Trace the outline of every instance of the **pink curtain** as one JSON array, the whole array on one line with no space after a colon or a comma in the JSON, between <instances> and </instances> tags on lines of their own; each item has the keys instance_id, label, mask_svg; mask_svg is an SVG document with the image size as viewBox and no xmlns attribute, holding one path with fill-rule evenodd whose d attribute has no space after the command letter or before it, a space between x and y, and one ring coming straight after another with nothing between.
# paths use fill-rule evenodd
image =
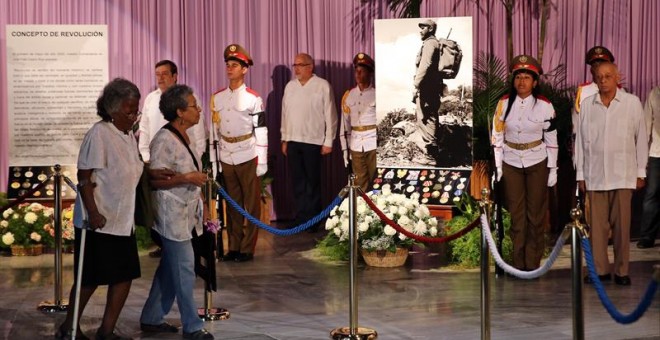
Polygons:
<instances>
[{"instance_id":1,"label":"pink curtain","mask_svg":"<svg viewBox=\"0 0 660 340\"><path fill-rule=\"evenodd\" d=\"M179 81L190 85L195 89L203 103L208 103L211 94L226 85L222 56L223 47L231 43L238 43L246 47L256 62L248 75L247 84L261 94L267 104L270 139L270 164L275 176L273 186L276 212L279 218L289 218L291 213L290 185L284 160L279 150L279 122L282 90L291 76L290 67L294 55L301 50L307 52L316 58L316 73L330 81L334 88L337 102L346 89L353 85L350 62L357 51L373 54L373 20L394 17L383 0L362 1L350 0L289 0L267 1L253 0L195 1L173 0L113 0L99 1L77 0L6 0L0 2L0 39L5 39L5 25L10 24L107 24L109 32L110 76L130 79L138 85L144 96L154 88L153 64L162 59L171 59L179 65ZM584 63L584 54L592 45L601 44L611 49L625 77L626 87L644 100L652 86L660 84L660 67L657 55L660 51L659 27L660 3L654 0L553 0L549 14L543 66L547 71L561 64L567 65L569 85L576 85L588 79L588 70ZM500 0L462 0L440 1L426 0L422 6L422 16L474 16L475 51L488 51L502 58L506 57L505 11ZM513 15L514 54L526 53L536 55L538 46L539 1L518 0ZM6 42L0 48L0 190L6 189L8 164L7 153ZM346 181L340 153L335 151L324 163L323 183L323 203L329 203Z\"/></svg>"}]
</instances>

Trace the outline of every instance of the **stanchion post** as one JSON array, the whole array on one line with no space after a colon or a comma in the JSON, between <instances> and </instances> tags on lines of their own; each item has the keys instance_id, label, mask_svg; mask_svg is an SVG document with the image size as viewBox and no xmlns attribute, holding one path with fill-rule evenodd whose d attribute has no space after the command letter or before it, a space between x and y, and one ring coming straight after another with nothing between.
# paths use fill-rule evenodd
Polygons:
<instances>
[{"instance_id":1,"label":"stanchion post","mask_svg":"<svg viewBox=\"0 0 660 340\"><path fill-rule=\"evenodd\" d=\"M566 226L566 228L571 228L571 239L572 293L573 340L584 340L584 322L583 299L582 259L582 255L581 240L583 236L587 237L586 231L580 221L583 212L578 207L571 210L570 214L573 221Z\"/></svg>"},{"instance_id":2,"label":"stanchion post","mask_svg":"<svg viewBox=\"0 0 660 340\"><path fill-rule=\"evenodd\" d=\"M62 178L61 165L57 164L53 167L55 172L53 177L54 187L54 215L53 213L55 236L54 270L55 275L54 282L54 300L41 302L37 307L38 310L48 313L57 312L65 312L68 307L68 302L63 300L62 287L62 219L61 215L62 209Z\"/></svg>"},{"instance_id":3,"label":"stanchion post","mask_svg":"<svg viewBox=\"0 0 660 340\"><path fill-rule=\"evenodd\" d=\"M490 340L490 307L489 303L490 299L490 289L489 280L490 270L489 261L490 261L488 244L486 235L482 227L481 240L481 340ZM487 188L482 188L482 198L479 204L482 210L482 213L486 215L486 219L490 222L491 214L492 202L489 198L490 192Z\"/></svg>"},{"instance_id":4,"label":"stanchion post","mask_svg":"<svg viewBox=\"0 0 660 340\"><path fill-rule=\"evenodd\" d=\"M230 318L230 312L224 308L213 307L213 302L212 291L206 288L205 284L204 307L198 309L198 316L205 321L210 321L225 320ZM204 193L206 198L207 208L210 214L214 211L214 206L213 202L214 194L214 184L213 173L211 168L206 169L207 179ZM221 226L217 232L220 233L219 242L217 237L213 237L216 244L216 251L219 247L217 244L222 242L222 229ZM207 266L215 265L215 263L207 263ZM219 225L222 225L222 221L219 221ZM214 256L215 259L218 256Z\"/></svg>"},{"instance_id":5,"label":"stanchion post","mask_svg":"<svg viewBox=\"0 0 660 340\"><path fill-rule=\"evenodd\" d=\"M377 339L377 334L375 330L367 328L358 327L357 277L358 243L356 204L357 196L356 187L354 183L356 176L353 174L349 174L349 192L348 196L349 202L349 237L350 249L349 254L350 258L349 281L349 327L343 327L337 328L330 332L331 339L338 340L372 340Z\"/></svg>"}]
</instances>

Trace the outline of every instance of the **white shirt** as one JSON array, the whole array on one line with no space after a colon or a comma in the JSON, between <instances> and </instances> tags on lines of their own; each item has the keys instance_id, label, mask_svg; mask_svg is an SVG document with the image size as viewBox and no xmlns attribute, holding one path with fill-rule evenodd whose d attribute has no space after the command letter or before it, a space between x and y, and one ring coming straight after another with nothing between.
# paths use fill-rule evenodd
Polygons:
<instances>
[{"instance_id":1,"label":"white shirt","mask_svg":"<svg viewBox=\"0 0 660 340\"><path fill-rule=\"evenodd\" d=\"M152 192L155 211L155 222L153 228L164 238L175 241L185 241L192 238L192 230L196 228L197 236L202 234L203 203L201 199L201 188L191 184L184 184L173 188L156 190ZM190 154L175 134L168 130L161 129L156 134L151 145L151 157L150 168L155 169L167 168L180 173L186 173L197 170ZM202 163L196 151L192 150L200 168Z\"/></svg>"},{"instance_id":2,"label":"white shirt","mask_svg":"<svg viewBox=\"0 0 660 340\"><path fill-rule=\"evenodd\" d=\"M92 170L91 182L96 183L94 190L94 199L100 214L106 218L106 223L103 228L94 230L96 232L121 236L129 236L134 228L134 216L136 188L144 167L137 150L137 143L132 132L125 134L117 129L111 122L100 121L94 124L84 136L80 149L77 165L78 170ZM74 226L83 228L83 221L87 215L83 208L81 195L77 195L74 211Z\"/></svg>"},{"instance_id":3,"label":"white shirt","mask_svg":"<svg viewBox=\"0 0 660 340\"><path fill-rule=\"evenodd\" d=\"M496 163L499 168L503 162L519 168L526 168L539 163L547 159L547 168L557 168L558 151L556 130L546 131L550 126L550 120L555 117L555 112L551 103L544 97L535 98L531 95L524 99L517 96L507 117L504 121L509 99L508 95L499 100L495 115L492 134ZM540 145L524 150L519 150L509 147L505 142L520 144L533 142L539 140L543 141Z\"/></svg>"},{"instance_id":4,"label":"white shirt","mask_svg":"<svg viewBox=\"0 0 660 340\"><path fill-rule=\"evenodd\" d=\"M213 95L211 100L212 110L214 115L213 119L215 132L214 136L219 142L221 162L234 165L244 163L257 157L257 148L267 151L267 134L265 140L257 141L256 130L251 138L243 141L231 143L225 140L220 136L231 137L238 137L253 133L259 117L254 114L263 113L263 100L257 93L244 84L234 90L227 88L220 90ZM264 154L258 161L265 164L267 160ZM211 161L215 161L215 155L212 155ZM266 129L265 126L259 129Z\"/></svg>"},{"instance_id":5,"label":"white shirt","mask_svg":"<svg viewBox=\"0 0 660 340\"><path fill-rule=\"evenodd\" d=\"M294 141L331 147L337 131L337 116L332 89L327 81L313 74L304 86L296 78L290 81L285 88L282 105L281 136L281 141Z\"/></svg>"},{"instance_id":6,"label":"white shirt","mask_svg":"<svg viewBox=\"0 0 660 340\"><path fill-rule=\"evenodd\" d=\"M159 88L147 95L143 104L142 113L139 124L139 150L145 163L150 161L150 144L153 138L160 129L168 122L164 117L159 108L159 104L162 92ZM206 141L207 135L204 120L204 115L200 111L200 122L187 130L191 143L191 149L195 150L199 155L203 154L206 148ZM195 96L197 103L201 106L199 99Z\"/></svg>"},{"instance_id":7,"label":"white shirt","mask_svg":"<svg viewBox=\"0 0 660 340\"><path fill-rule=\"evenodd\" d=\"M375 88L370 86L361 91L357 85L345 93L342 99L342 123L340 126L340 139L343 151L346 147L346 140L348 136L351 151L362 152L373 150L377 148L377 129L373 129L364 131L352 131L351 127L356 126L361 126L376 125Z\"/></svg>"},{"instance_id":8,"label":"white shirt","mask_svg":"<svg viewBox=\"0 0 660 340\"><path fill-rule=\"evenodd\" d=\"M603 104L599 94L592 95L583 101L579 119L579 127L576 140L576 179L585 181L586 187L588 191L626 189L635 189L637 178L645 178L648 155L648 138L642 105L638 97L619 89L608 107Z\"/></svg>"},{"instance_id":9,"label":"white shirt","mask_svg":"<svg viewBox=\"0 0 660 340\"><path fill-rule=\"evenodd\" d=\"M660 158L660 86L659 86L652 89L647 98L645 105L645 121L647 129L647 134L650 138L650 144L649 157Z\"/></svg>"}]
</instances>

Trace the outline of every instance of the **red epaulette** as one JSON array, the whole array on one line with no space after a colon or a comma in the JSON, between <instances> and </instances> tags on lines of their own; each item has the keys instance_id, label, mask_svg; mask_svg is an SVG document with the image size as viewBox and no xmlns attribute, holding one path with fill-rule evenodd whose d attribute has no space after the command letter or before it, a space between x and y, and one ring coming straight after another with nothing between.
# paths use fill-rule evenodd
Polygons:
<instances>
[{"instance_id":1,"label":"red epaulette","mask_svg":"<svg viewBox=\"0 0 660 340\"><path fill-rule=\"evenodd\" d=\"M591 82L593 81L587 81L587 82L580 84L579 87L582 87L587 86L593 83Z\"/></svg>"},{"instance_id":2,"label":"red epaulette","mask_svg":"<svg viewBox=\"0 0 660 340\"><path fill-rule=\"evenodd\" d=\"M542 95L538 95L537 98L541 100L551 104L551 101L546 97Z\"/></svg>"},{"instance_id":3,"label":"red epaulette","mask_svg":"<svg viewBox=\"0 0 660 340\"><path fill-rule=\"evenodd\" d=\"M228 88L226 87L224 87L219 90L215 92L214 92L212 96L221 92L225 90L226 89Z\"/></svg>"},{"instance_id":4,"label":"red epaulette","mask_svg":"<svg viewBox=\"0 0 660 340\"><path fill-rule=\"evenodd\" d=\"M257 97L261 97L260 96L257 91L256 91L249 87L246 87L246 91L251 94L252 94Z\"/></svg>"}]
</instances>

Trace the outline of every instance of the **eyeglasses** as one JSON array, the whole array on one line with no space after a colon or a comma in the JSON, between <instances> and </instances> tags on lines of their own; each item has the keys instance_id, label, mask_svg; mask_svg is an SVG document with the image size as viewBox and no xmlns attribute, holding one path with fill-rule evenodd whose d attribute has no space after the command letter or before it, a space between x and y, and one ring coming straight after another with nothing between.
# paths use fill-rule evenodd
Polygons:
<instances>
[{"instance_id":1,"label":"eyeglasses","mask_svg":"<svg viewBox=\"0 0 660 340\"><path fill-rule=\"evenodd\" d=\"M306 63L297 63L292 65L294 68L299 67L305 67L310 65L312 64Z\"/></svg>"},{"instance_id":2,"label":"eyeglasses","mask_svg":"<svg viewBox=\"0 0 660 340\"><path fill-rule=\"evenodd\" d=\"M193 105L188 105L187 108L192 108L201 109L201 107L197 104Z\"/></svg>"},{"instance_id":3,"label":"eyeglasses","mask_svg":"<svg viewBox=\"0 0 660 340\"><path fill-rule=\"evenodd\" d=\"M131 117L136 117L138 118L142 116L142 112L141 111L137 111L134 113L132 112L126 113L126 116Z\"/></svg>"}]
</instances>

